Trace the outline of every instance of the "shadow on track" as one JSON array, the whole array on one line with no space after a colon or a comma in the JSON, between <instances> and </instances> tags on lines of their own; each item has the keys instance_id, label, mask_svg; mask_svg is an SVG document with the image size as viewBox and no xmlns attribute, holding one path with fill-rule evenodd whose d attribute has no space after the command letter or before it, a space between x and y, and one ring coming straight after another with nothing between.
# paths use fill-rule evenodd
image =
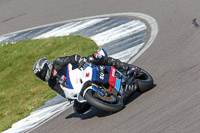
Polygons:
<instances>
[{"instance_id":1,"label":"shadow on track","mask_svg":"<svg viewBox=\"0 0 200 133\"><path fill-rule=\"evenodd\" d=\"M75 112L66 117L65 119L75 118L79 118L83 120L89 119L95 117L104 117L114 114L112 113L100 110L92 106L89 111L85 112L87 113L81 114L75 113Z\"/></svg>"},{"instance_id":2,"label":"shadow on track","mask_svg":"<svg viewBox=\"0 0 200 133\"><path fill-rule=\"evenodd\" d=\"M100 110L92 106L86 113L82 114L75 113L75 112L64 118L67 119L76 118L80 118L81 120L85 120L95 117L104 117L115 114L115 113L108 112ZM124 109L127 107L125 106L132 102L141 95L144 94L140 92L136 92L134 93L126 100ZM156 85L155 83L152 89L156 87Z\"/></svg>"},{"instance_id":3,"label":"shadow on track","mask_svg":"<svg viewBox=\"0 0 200 133\"><path fill-rule=\"evenodd\" d=\"M142 92L137 92L133 93L125 102L125 105L127 105L133 101L141 95L143 94ZM154 84L153 83L153 87L149 90L147 92L151 90L153 89L158 85ZM146 92L144 92L145 94Z\"/></svg>"},{"instance_id":4,"label":"shadow on track","mask_svg":"<svg viewBox=\"0 0 200 133\"><path fill-rule=\"evenodd\" d=\"M89 111L85 112L87 113L81 114L75 113L75 112L64 118L67 119L76 118L80 118L81 120L85 120L95 117L104 117L109 116L115 114L115 113L108 112L100 110L92 106ZM127 99L126 103L125 101L125 105L126 105L132 102L133 101L143 93L137 92L133 94ZM124 110L126 108L125 106Z\"/></svg>"}]
</instances>

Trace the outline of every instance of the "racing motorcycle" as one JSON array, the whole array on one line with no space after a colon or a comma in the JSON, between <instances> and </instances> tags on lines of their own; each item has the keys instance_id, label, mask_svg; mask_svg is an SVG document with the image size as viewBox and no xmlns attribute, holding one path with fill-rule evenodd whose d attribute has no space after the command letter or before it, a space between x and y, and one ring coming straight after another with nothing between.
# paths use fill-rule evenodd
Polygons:
<instances>
[{"instance_id":1,"label":"racing motorcycle","mask_svg":"<svg viewBox=\"0 0 200 133\"><path fill-rule=\"evenodd\" d=\"M112 66L98 66L91 63L86 62L81 68L74 67L70 64L59 71L57 75L59 79L60 85L63 90L65 95L67 99L74 100L76 99L79 103L87 102L91 105L99 109L110 112L116 112L124 108L124 102L129 94L125 93L128 88L134 90L130 93L139 91L140 92L145 92L153 88L153 80L150 74L144 70L140 68L135 66L130 70L128 71L126 76L121 72ZM106 51L102 49L99 53L103 56L107 56Z\"/></svg>"}]
</instances>

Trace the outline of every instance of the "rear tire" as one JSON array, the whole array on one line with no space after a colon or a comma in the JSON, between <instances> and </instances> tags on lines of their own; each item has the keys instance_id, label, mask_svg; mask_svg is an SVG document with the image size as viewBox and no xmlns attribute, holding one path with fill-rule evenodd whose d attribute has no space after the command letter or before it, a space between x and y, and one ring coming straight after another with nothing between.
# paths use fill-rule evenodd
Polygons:
<instances>
[{"instance_id":1,"label":"rear tire","mask_svg":"<svg viewBox=\"0 0 200 133\"><path fill-rule=\"evenodd\" d=\"M140 68L142 73L143 73L141 76L137 77L138 81L138 89L140 92L144 92L148 91L153 88L154 82L152 76L146 71Z\"/></svg>"},{"instance_id":2,"label":"rear tire","mask_svg":"<svg viewBox=\"0 0 200 133\"><path fill-rule=\"evenodd\" d=\"M88 103L97 108L108 112L115 112L119 111L124 108L124 104L122 100L116 96L114 95L112 96L115 96L116 100L116 102L114 103L109 103L105 102L98 98L93 95L95 94L93 90L89 89L88 89L84 96Z\"/></svg>"}]
</instances>

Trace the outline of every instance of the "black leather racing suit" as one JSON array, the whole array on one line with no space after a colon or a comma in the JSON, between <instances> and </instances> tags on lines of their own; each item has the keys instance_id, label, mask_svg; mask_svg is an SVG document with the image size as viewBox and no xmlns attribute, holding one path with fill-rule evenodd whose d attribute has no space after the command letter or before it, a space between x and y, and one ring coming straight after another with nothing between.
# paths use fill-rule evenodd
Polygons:
<instances>
[{"instance_id":1,"label":"black leather racing suit","mask_svg":"<svg viewBox=\"0 0 200 133\"><path fill-rule=\"evenodd\" d=\"M111 58L112 57L102 57L101 59L97 59L92 55L91 55L87 57L87 61L94 64L98 65L102 65L113 66L122 72L126 73L126 71L130 69L131 66L129 64L121 62L120 60ZM76 55L62 57L58 57L53 63L53 70L54 68L57 72L58 71L62 68L70 63L71 64L74 66L78 67L80 66L80 62L81 58L79 55L75 54ZM65 97L64 91L61 89L60 85L55 77L51 77L49 81L48 80L48 85L54 90L62 96ZM74 111L80 114L86 112L90 107L91 106L87 103L80 103L76 100L75 99L73 107Z\"/></svg>"}]
</instances>

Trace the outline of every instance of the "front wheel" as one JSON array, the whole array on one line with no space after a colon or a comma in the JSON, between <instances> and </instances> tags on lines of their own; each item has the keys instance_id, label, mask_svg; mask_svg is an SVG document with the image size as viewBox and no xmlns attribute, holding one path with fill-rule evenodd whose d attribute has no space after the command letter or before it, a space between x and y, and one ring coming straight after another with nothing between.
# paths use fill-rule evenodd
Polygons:
<instances>
[{"instance_id":1,"label":"front wheel","mask_svg":"<svg viewBox=\"0 0 200 133\"><path fill-rule=\"evenodd\" d=\"M124 105L123 101L118 97L113 94L109 94L109 96L101 96L97 94L97 93L90 89L88 89L85 94L85 98L88 102L90 104L93 106L94 106L99 109L109 112L116 112L121 110L122 108L123 110Z\"/></svg>"}]
</instances>

